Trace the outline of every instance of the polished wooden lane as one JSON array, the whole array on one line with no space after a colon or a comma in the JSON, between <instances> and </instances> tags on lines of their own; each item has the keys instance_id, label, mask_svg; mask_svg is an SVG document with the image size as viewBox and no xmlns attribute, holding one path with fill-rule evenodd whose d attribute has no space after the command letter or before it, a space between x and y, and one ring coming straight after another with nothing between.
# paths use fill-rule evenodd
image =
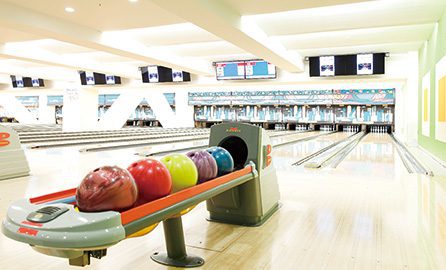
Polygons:
<instances>
[{"instance_id":1,"label":"polished wooden lane","mask_svg":"<svg viewBox=\"0 0 446 270\"><path fill-rule=\"evenodd\" d=\"M254 228L207 222L205 205L201 204L183 218L188 251L204 257L206 262L202 269L402 269L446 269L446 179L442 176L431 178L407 173L390 139L386 134L370 134L350 153L337 169L314 170L289 166L305 148L310 152L344 136L339 134L315 141L302 142L278 148L273 152L276 164L281 194L281 209L262 226ZM76 149L26 150L32 171L32 176L13 180L0 181L0 214L2 219L10 202L16 198L33 196L75 186L88 171L99 165L110 164L126 166L132 161L138 159L133 150L126 149L96 153L79 153ZM108 250L108 255L100 260L93 260L88 269L170 269L150 261L149 254L165 249L161 225L155 231L144 237L126 240ZM47 256L35 252L29 247L0 235L0 269L80 269L75 267L69 267L66 260Z\"/></svg>"}]
</instances>

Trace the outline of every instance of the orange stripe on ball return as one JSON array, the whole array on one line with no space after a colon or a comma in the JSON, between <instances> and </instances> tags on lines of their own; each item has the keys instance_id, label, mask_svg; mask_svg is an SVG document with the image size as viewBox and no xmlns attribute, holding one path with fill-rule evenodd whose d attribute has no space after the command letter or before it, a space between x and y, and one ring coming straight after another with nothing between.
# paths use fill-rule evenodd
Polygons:
<instances>
[{"instance_id":1,"label":"orange stripe on ball return","mask_svg":"<svg viewBox=\"0 0 446 270\"><path fill-rule=\"evenodd\" d=\"M49 194L40 196L33 198L30 199L30 203L35 204L41 204L57 200L57 199L61 199L72 196L76 194L76 188L72 188L72 189L65 190Z\"/></svg>"},{"instance_id":2,"label":"orange stripe on ball return","mask_svg":"<svg viewBox=\"0 0 446 270\"><path fill-rule=\"evenodd\" d=\"M127 224L146 216L154 213L168 207L185 200L204 192L212 189L226 183L230 182L235 179L248 174L252 172L253 170L251 166L245 168L231 173L200 184L177 192L167 196L145 204L131 209L121 213L121 221L122 225Z\"/></svg>"}]
</instances>

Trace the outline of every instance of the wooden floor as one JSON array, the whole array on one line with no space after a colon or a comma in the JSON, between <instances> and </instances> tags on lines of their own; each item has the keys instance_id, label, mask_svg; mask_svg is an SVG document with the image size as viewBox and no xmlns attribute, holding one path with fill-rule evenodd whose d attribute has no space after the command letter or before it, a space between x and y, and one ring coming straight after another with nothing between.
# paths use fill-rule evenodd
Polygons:
<instances>
[{"instance_id":1,"label":"wooden floor","mask_svg":"<svg viewBox=\"0 0 446 270\"><path fill-rule=\"evenodd\" d=\"M289 165L308 152L312 152L345 135L344 133L320 137L315 140L274 149L273 155L278 176L281 194L281 209L261 227L249 228L209 222L205 220L207 213L203 203L183 218L188 252L202 256L206 262L202 269L304 269L446 269L446 177L441 175L433 178L407 173L388 135L380 134L368 134L336 169L313 170ZM23 197L28 197L76 186L85 174L96 166L106 164L126 166L140 157L134 155L136 149L91 153L79 153L75 147L62 149L27 150L33 176L0 182L0 218L4 218L8 206L13 200ZM170 269L152 262L149 256L152 252L165 250L161 225L155 231L144 237L126 240L110 248L107 256L100 260L93 259L88 269ZM80 269L69 266L66 260L39 254L26 245L11 240L0 234L0 269Z\"/></svg>"}]
</instances>

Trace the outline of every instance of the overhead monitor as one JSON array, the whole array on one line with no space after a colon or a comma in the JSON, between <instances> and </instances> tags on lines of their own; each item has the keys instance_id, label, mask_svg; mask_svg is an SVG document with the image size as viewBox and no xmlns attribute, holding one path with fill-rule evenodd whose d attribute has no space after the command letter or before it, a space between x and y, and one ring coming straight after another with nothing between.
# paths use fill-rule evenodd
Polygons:
<instances>
[{"instance_id":1,"label":"overhead monitor","mask_svg":"<svg viewBox=\"0 0 446 270\"><path fill-rule=\"evenodd\" d=\"M106 84L110 85L115 84L115 77L114 75L110 75L106 74L105 76L106 80Z\"/></svg>"},{"instance_id":2,"label":"overhead monitor","mask_svg":"<svg viewBox=\"0 0 446 270\"><path fill-rule=\"evenodd\" d=\"M32 86L35 87L39 87L40 86L39 79L37 78L31 78L32 82Z\"/></svg>"},{"instance_id":3,"label":"overhead monitor","mask_svg":"<svg viewBox=\"0 0 446 270\"><path fill-rule=\"evenodd\" d=\"M190 81L190 73L179 70L173 70L170 68L162 66L151 65L151 66L140 67L142 78L143 83L156 83L173 82L177 82Z\"/></svg>"},{"instance_id":4,"label":"overhead monitor","mask_svg":"<svg viewBox=\"0 0 446 270\"><path fill-rule=\"evenodd\" d=\"M245 61L234 61L230 62L222 62L216 63L216 74L217 80L230 80L245 79Z\"/></svg>"},{"instance_id":5,"label":"overhead monitor","mask_svg":"<svg viewBox=\"0 0 446 270\"><path fill-rule=\"evenodd\" d=\"M148 73L149 82L151 83L155 82L159 82L159 79L158 66L149 66L147 67Z\"/></svg>"},{"instance_id":6,"label":"overhead monitor","mask_svg":"<svg viewBox=\"0 0 446 270\"><path fill-rule=\"evenodd\" d=\"M86 85L94 85L95 83L94 75L93 72L86 71L85 73L86 81Z\"/></svg>"},{"instance_id":7,"label":"overhead monitor","mask_svg":"<svg viewBox=\"0 0 446 270\"><path fill-rule=\"evenodd\" d=\"M118 76L112 75L108 75L100 73L93 72L79 71L80 78L81 82L81 85L108 85L121 84L121 78Z\"/></svg>"},{"instance_id":8,"label":"overhead monitor","mask_svg":"<svg viewBox=\"0 0 446 270\"><path fill-rule=\"evenodd\" d=\"M22 76L18 76L12 75L10 76L13 88L21 88L25 87L24 78Z\"/></svg>"},{"instance_id":9,"label":"overhead monitor","mask_svg":"<svg viewBox=\"0 0 446 270\"><path fill-rule=\"evenodd\" d=\"M357 57L357 75L369 75L374 74L373 63L373 54L358 54Z\"/></svg>"},{"instance_id":10,"label":"overhead monitor","mask_svg":"<svg viewBox=\"0 0 446 270\"><path fill-rule=\"evenodd\" d=\"M263 60L252 60L250 61L246 61L245 64L245 69L246 79L261 79L276 78L276 66Z\"/></svg>"},{"instance_id":11,"label":"overhead monitor","mask_svg":"<svg viewBox=\"0 0 446 270\"><path fill-rule=\"evenodd\" d=\"M175 82L179 82L183 81L183 72L180 70L178 70L172 69L172 81Z\"/></svg>"},{"instance_id":12,"label":"overhead monitor","mask_svg":"<svg viewBox=\"0 0 446 270\"><path fill-rule=\"evenodd\" d=\"M335 74L335 57L333 56L321 56L319 59L319 66L320 76L334 76Z\"/></svg>"},{"instance_id":13,"label":"overhead monitor","mask_svg":"<svg viewBox=\"0 0 446 270\"><path fill-rule=\"evenodd\" d=\"M309 73L310 77L329 76L347 76L385 74L385 61L386 53L364 53L362 54L355 54L331 56L309 57ZM334 64L331 63L334 59Z\"/></svg>"},{"instance_id":14,"label":"overhead monitor","mask_svg":"<svg viewBox=\"0 0 446 270\"><path fill-rule=\"evenodd\" d=\"M15 79L16 87L18 88L22 88L24 87L24 83L23 78L22 76L16 76Z\"/></svg>"}]
</instances>

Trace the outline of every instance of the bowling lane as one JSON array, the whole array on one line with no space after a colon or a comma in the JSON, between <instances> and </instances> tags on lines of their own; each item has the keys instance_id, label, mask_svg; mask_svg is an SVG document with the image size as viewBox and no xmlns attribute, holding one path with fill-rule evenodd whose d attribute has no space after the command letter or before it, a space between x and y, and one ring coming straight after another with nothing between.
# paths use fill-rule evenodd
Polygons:
<instances>
[{"instance_id":1,"label":"bowling lane","mask_svg":"<svg viewBox=\"0 0 446 270\"><path fill-rule=\"evenodd\" d=\"M107 136L102 138L98 136L93 137L69 140L62 139L62 138L56 141L45 142L35 143L27 144L31 146L48 147L62 147L78 145L97 145L114 144L118 145L121 143L150 141L159 139L168 138L184 137L185 138L189 136L209 136L209 132L206 130L202 131L186 132L170 132L159 134L155 133L149 134L131 134L127 136Z\"/></svg>"},{"instance_id":2,"label":"bowling lane","mask_svg":"<svg viewBox=\"0 0 446 270\"><path fill-rule=\"evenodd\" d=\"M284 135L276 137L274 137L270 136L271 144L273 145L286 142L295 140L312 136L320 134L322 132L316 131L310 131L308 132L302 132L288 133Z\"/></svg>"},{"instance_id":3,"label":"bowling lane","mask_svg":"<svg viewBox=\"0 0 446 270\"><path fill-rule=\"evenodd\" d=\"M185 153L191 150L187 149L183 149L188 147L193 148L201 146L204 148L208 146L208 139L193 141L170 144L157 145L148 147L144 147L136 149L136 153L143 156L150 153L161 151L173 151L181 153ZM320 132L293 132L288 131L286 132L282 132L279 136L275 136L271 138L271 143L273 144L304 138L320 134ZM153 156L162 156L166 153L162 153L160 154L156 154ZM276 132L270 132L270 134L276 134Z\"/></svg>"},{"instance_id":4,"label":"bowling lane","mask_svg":"<svg viewBox=\"0 0 446 270\"><path fill-rule=\"evenodd\" d=\"M273 148L273 155L276 166L280 166L280 169L292 169L299 168L295 166L291 167L290 164L315 152L337 141L342 140L355 133L340 132L324 135L308 141L298 142L283 146L279 147ZM317 133L316 135L321 134Z\"/></svg>"},{"instance_id":5,"label":"bowling lane","mask_svg":"<svg viewBox=\"0 0 446 270\"><path fill-rule=\"evenodd\" d=\"M351 175L372 175L382 177L393 177L397 174L406 172L406 169L399 156L395 145L391 137L385 133L368 133L360 142L346 157L338 166L337 169L339 173L343 173Z\"/></svg>"}]
</instances>

